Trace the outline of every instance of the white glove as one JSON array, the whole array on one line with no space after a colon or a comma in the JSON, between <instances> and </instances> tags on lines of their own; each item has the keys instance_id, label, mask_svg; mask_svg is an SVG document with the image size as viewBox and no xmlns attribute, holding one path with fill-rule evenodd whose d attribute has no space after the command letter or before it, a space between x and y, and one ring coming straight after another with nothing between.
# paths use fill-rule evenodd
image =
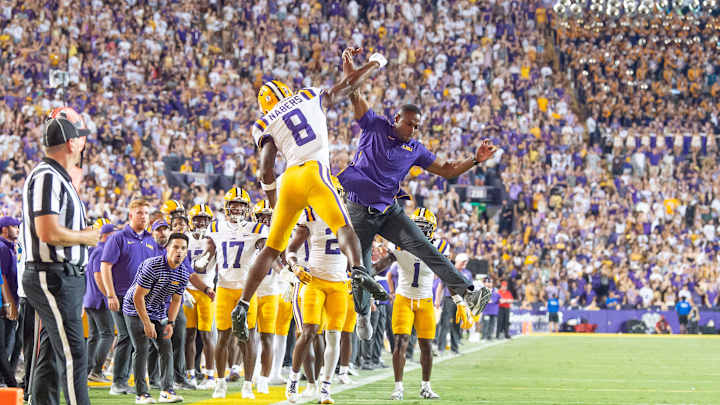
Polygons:
<instances>
[{"instance_id":1,"label":"white glove","mask_svg":"<svg viewBox=\"0 0 720 405\"><path fill-rule=\"evenodd\" d=\"M382 68L387 65L387 59L381 54L376 52L372 54L369 58L369 62L376 62L378 63L380 68Z\"/></svg>"}]
</instances>

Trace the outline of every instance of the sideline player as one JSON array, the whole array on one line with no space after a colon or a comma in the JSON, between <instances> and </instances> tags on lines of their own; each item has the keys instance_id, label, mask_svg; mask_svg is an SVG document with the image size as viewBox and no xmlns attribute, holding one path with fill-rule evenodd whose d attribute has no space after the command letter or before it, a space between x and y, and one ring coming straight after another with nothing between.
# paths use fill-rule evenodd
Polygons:
<instances>
[{"instance_id":1,"label":"sideline player","mask_svg":"<svg viewBox=\"0 0 720 405\"><path fill-rule=\"evenodd\" d=\"M338 240L326 223L316 215L313 208L307 207L297 227L295 235L288 248L287 259L293 271L306 286L302 300L302 312L303 318L302 333L296 344L293 354L293 364L286 388L287 399L291 402L296 402L300 367L309 349L310 341L315 337L321 324L323 311L326 315L327 324L325 336L324 366L318 378L321 384L319 395L321 404L333 404L334 400L330 397L330 386L340 354L340 340L345 321L350 288L347 275L348 260L342 253L338 246ZM297 251L308 238L310 242L309 278L306 274L307 270L297 264ZM342 197L342 187L333 175L330 181Z\"/></svg>"},{"instance_id":2,"label":"sideline player","mask_svg":"<svg viewBox=\"0 0 720 405\"><path fill-rule=\"evenodd\" d=\"M215 249L213 241L205 237L214 216L209 206L205 204L199 204L192 207L188 213L190 224L190 230L187 234L189 238L189 253L195 274L208 286L205 291L200 291L190 283L187 288L187 292L193 297L193 306L184 306L187 332L185 352L186 362L186 367L190 374L190 383L197 386L200 390L215 389L215 381L214 353L215 347L212 332L212 325L214 320L215 303L207 294L212 288L216 274ZM203 345L203 349L207 379L199 382L195 375L196 343L196 332L201 338Z\"/></svg>"},{"instance_id":3,"label":"sideline player","mask_svg":"<svg viewBox=\"0 0 720 405\"><path fill-rule=\"evenodd\" d=\"M434 273L425 263L408 251L396 247L390 258L394 257L398 263L398 279L392 317L392 330L395 337L393 356L393 365L395 380L395 388L391 395L391 400L402 400L404 395L403 380L403 373L406 360L405 356L413 327L417 332L418 341L421 353L420 358L422 377L420 396L425 399L436 399L441 398L431 390L430 379L432 368L432 343L435 336L436 322L433 301L433 289ZM432 244L445 256L449 256L450 250L445 240L432 238L437 225L436 217L430 210L420 207L414 211L410 219L417 225ZM462 299L458 294L452 297L458 305L455 319L473 319L467 306L462 305ZM462 324L463 329L468 329L473 325L469 320Z\"/></svg>"},{"instance_id":4,"label":"sideline player","mask_svg":"<svg viewBox=\"0 0 720 405\"><path fill-rule=\"evenodd\" d=\"M388 294L368 273L362 263L361 246L352 226L346 209L330 181L328 128L325 110L356 89L370 73L386 65L387 61L381 54L375 53L369 57L369 62L329 89L312 88L302 89L293 95L287 86L276 80L267 82L259 89L258 100L263 117L257 120L253 127L253 137L260 151L260 177L262 186L275 210L267 242L250 269L242 297L233 313L236 335L242 340L248 340L247 318L250 300L275 260L286 247L292 231L305 207L312 206L319 218L323 219L338 239L339 248L347 257L352 267L352 278L354 286L366 290L379 300L388 300ZM283 174L283 185L276 197L275 158L279 150L287 161L287 168Z\"/></svg>"},{"instance_id":5,"label":"sideline player","mask_svg":"<svg viewBox=\"0 0 720 405\"><path fill-rule=\"evenodd\" d=\"M243 293L243 286L251 260L255 257L257 250L261 248L267 236L267 226L248 221L251 200L247 192L239 187L232 187L224 197L225 220L212 223L209 235L216 249L216 258L218 277L216 309L216 324L218 332L218 340L215 352L215 364L218 378L212 398L224 398L227 393L227 383L224 378L227 360L234 357L234 351L232 347L231 312ZM242 388L242 398L253 399L252 382L256 356L255 345L244 342L239 345L243 360L245 382ZM248 313L249 328L254 329L256 325L257 300L253 294Z\"/></svg>"}]
</instances>

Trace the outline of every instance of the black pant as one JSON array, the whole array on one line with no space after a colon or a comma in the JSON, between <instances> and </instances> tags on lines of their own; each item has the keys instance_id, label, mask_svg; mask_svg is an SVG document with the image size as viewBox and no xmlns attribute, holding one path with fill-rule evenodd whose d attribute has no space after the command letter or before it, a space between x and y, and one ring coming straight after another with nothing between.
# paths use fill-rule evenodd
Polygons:
<instances>
[{"instance_id":1,"label":"black pant","mask_svg":"<svg viewBox=\"0 0 720 405\"><path fill-rule=\"evenodd\" d=\"M460 333L459 323L458 325L455 321L456 311L457 307L451 297L447 296L443 298L443 304L437 337L438 351L442 352L446 349L447 335L449 331L451 338L451 350L456 353L459 349Z\"/></svg>"},{"instance_id":2,"label":"black pant","mask_svg":"<svg viewBox=\"0 0 720 405\"><path fill-rule=\"evenodd\" d=\"M33 349L37 346L35 340L36 336L35 329L35 325L38 320L34 309L29 303L26 298L20 298L19 309L21 324L18 335L22 336L22 345L23 357L25 360L25 372L22 384L24 388L24 397L27 402L29 394L30 381L33 370L33 365L36 354Z\"/></svg>"},{"instance_id":3,"label":"black pant","mask_svg":"<svg viewBox=\"0 0 720 405\"><path fill-rule=\"evenodd\" d=\"M31 387L32 400L34 404L53 405L59 404L59 382L63 385L66 403L84 405L89 404L87 381L87 354L82 321L82 302L85 291L85 277L65 275L62 271L38 271L27 267L23 276L23 284L27 299L37 312L42 322L42 329L40 333L38 354Z\"/></svg>"},{"instance_id":4,"label":"black pant","mask_svg":"<svg viewBox=\"0 0 720 405\"><path fill-rule=\"evenodd\" d=\"M10 365L8 359L10 357L6 350L12 348L7 343L8 330L6 330L9 324L8 319L0 319L0 380L10 387L17 387L17 382L15 381L14 370Z\"/></svg>"},{"instance_id":5,"label":"black pant","mask_svg":"<svg viewBox=\"0 0 720 405\"><path fill-rule=\"evenodd\" d=\"M422 232L414 222L410 220L398 203L396 202L383 213L375 210L371 213L366 207L348 200L347 206L353 227L361 243L364 264L368 271L373 275L371 255L372 242L378 234L398 247L408 251L425 262L438 276L449 289L456 293L461 293L473 286L468 280L460 274L447 257L441 254ZM366 316L370 311L370 294L363 289L352 291L356 310L359 316Z\"/></svg>"},{"instance_id":6,"label":"black pant","mask_svg":"<svg viewBox=\"0 0 720 405\"><path fill-rule=\"evenodd\" d=\"M175 321L174 331L171 339L173 355L173 381L177 383L182 383L186 381L185 372L185 354L186 332L186 318L183 309L181 308ZM151 383L159 384L160 380L159 363L159 355L155 347L151 345L148 360L148 372Z\"/></svg>"},{"instance_id":7,"label":"black pant","mask_svg":"<svg viewBox=\"0 0 720 405\"><path fill-rule=\"evenodd\" d=\"M153 322L158 337L155 339L148 338L145 334L143 324L139 317L125 315L126 322L130 335L131 342L134 349L133 355L136 390L136 395L149 394L150 391L145 379L147 372L147 367L149 348L151 344L156 347L159 353L160 362L161 386L162 390L166 391L172 389L173 357L171 340L163 338L164 332L164 327L157 322Z\"/></svg>"},{"instance_id":8,"label":"black pant","mask_svg":"<svg viewBox=\"0 0 720 405\"><path fill-rule=\"evenodd\" d=\"M111 311L103 306L101 309L86 308L89 328L88 349L88 370L102 375L102 370L108 354L112 346L114 338L114 322L112 318Z\"/></svg>"},{"instance_id":9,"label":"black pant","mask_svg":"<svg viewBox=\"0 0 720 405\"><path fill-rule=\"evenodd\" d=\"M127 385L129 377L130 369L131 357L133 353L133 347L125 317L122 315L122 308L120 312L111 312L117 331L117 342L114 353L113 362L113 384L118 385ZM122 306L122 297L119 304Z\"/></svg>"},{"instance_id":10,"label":"black pant","mask_svg":"<svg viewBox=\"0 0 720 405\"><path fill-rule=\"evenodd\" d=\"M509 333L509 329L510 323L509 325L510 308L506 308L500 307L498 315L498 323L496 335L496 338L499 338L502 333L507 338L510 337Z\"/></svg>"},{"instance_id":11,"label":"black pant","mask_svg":"<svg viewBox=\"0 0 720 405\"><path fill-rule=\"evenodd\" d=\"M497 315L483 315L482 339L490 340L492 339L497 319Z\"/></svg>"},{"instance_id":12,"label":"black pant","mask_svg":"<svg viewBox=\"0 0 720 405\"><path fill-rule=\"evenodd\" d=\"M12 370L16 369L17 364L22 345L22 331L20 328L22 324L22 314L20 313L18 307L18 320L13 320L5 319L1 320L4 324L4 333L5 351L8 357L9 365Z\"/></svg>"}]
</instances>

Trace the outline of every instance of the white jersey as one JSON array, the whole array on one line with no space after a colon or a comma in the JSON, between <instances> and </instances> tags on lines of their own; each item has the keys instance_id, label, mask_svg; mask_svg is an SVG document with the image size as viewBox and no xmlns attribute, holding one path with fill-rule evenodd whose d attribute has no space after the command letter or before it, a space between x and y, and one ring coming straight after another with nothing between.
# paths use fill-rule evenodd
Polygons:
<instances>
[{"instance_id":1,"label":"white jersey","mask_svg":"<svg viewBox=\"0 0 720 405\"><path fill-rule=\"evenodd\" d=\"M188 254L190 258L191 264L206 251L208 240L204 237L197 239L194 237L192 232L188 232L187 235L189 239ZM204 273L196 271L193 264L193 269L203 282L205 284L213 287L216 270L213 260L206 268ZM188 283L187 288L193 290L198 290L190 283Z\"/></svg>"},{"instance_id":2,"label":"white jersey","mask_svg":"<svg viewBox=\"0 0 720 405\"><path fill-rule=\"evenodd\" d=\"M329 167L329 148L327 119L321 103L323 89L313 87L300 90L295 94L278 102L272 110L256 121L252 128L252 133L256 144L259 148L265 139L272 138L276 146L285 159L289 168L313 160L317 160L325 167Z\"/></svg>"},{"instance_id":3,"label":"white jersey","mask_svg":"<svg viewBox=\"0 0 720 405\"><path fill-rule=\"evenodd\" d=\"M267 238L268 230L265 225L253 222L244 221L237 224L232 224L226 221L212 223L209 236L215 244L218 279L218 286L231 289L243 289L248 270L257 252L256 245L258 240Z\"/></svg>"},{"instance_id":4,"label":"white jersey","mask_svg":"<svg viewBox=\"0 0 720 405\"><path fill-rule=\"evenodd\" d=\"M407 251L396 248L394 252L398 265L398 284L396 288L396 293L410 299L425 299L433 297L433 289L434 273L423 261ZM432 242L444 256L449 256L450 250L447 241L440 239L434 239Z\"/></svg>"},{"instance_id":5,"label":"white jersey","mask_svg":"<svg viewBox=\"0 0 720 405\"><path fill-rule=\"evenodd\" d=\"M329 281L345 281L348 279L347 272L348 261L346 257L340 250L338 241L336 236L324 222L321 218L317 217L312 208L306 208L302 214L298 225L307 227L310 233L309 242L309 264L310 272L313 277L317 277Z\"/></svg>"}]
</instances>

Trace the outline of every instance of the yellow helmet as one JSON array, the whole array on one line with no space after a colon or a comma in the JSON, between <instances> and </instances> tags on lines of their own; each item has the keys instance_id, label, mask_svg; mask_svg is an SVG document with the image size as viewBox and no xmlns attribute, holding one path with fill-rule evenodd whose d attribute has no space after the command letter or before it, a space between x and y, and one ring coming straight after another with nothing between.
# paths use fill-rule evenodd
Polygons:
<instances>
[{"instance_id":1,"label":"yellow helmet","mask_svg":"<svg viewBox=\"0 0 720 405\"><path fill-rule=\"evenodd\" d=\"M270 204L268 200L264 199L257 202L253 208L253 212L254 220L261 223L269 224L269 217L272 217L273 209Z\"/></svg>"},{"instance_id":2,"label":"yellow helmet","mask_svg":"<svg viewBox=\"0 0 720 405\"><path fill-rule=\"evenodd\" d=\"M110 224L111 222L109 219L105 218L99 218L95 221L94 222L92 228L94 229L98 229L102 228L102 226L106 224Z\"/></svg>"},{"instance_id":3,"label":"yellow helmet","mask_svg":"<svg viewBox=\"0 0 720 405\"><path fill-rule=\"evenodd\" d=\"M342 185L337 177L333 175L330 175L332 184L340 195L343 196L345 192L344 193L344 189Z\"/></svg>"},{"instance_id":4,"label":"yellow helmet","mask_svg":"<svg viewBox=\"0 0 720 405\"><path fill-rule=\"evenodd\" d=\"M271 110L281 100L291 96L293 94L289 87L283 83L277 80L272 80L263 84L259 90L258 95L258 100L259 106L263 114L265 114Z\"/></svg>"},{"instance_id":5,"label":"yellow helmet","mask_svg":"<svg viewBox=\"0 0 720 405\"><path fill-rule=\"evenodd\" d=\"M185 215L185 209L183 205L180 201L176 200L166 200L162 206L160 211L166 216L171 217L171 218L178 215L183 216Z\"/></svg>"},{"instance_id":6,"label":"yellow helmet","mask_svg":"<svg viewBox=\"0 0 720 405\"><path fill-rule=\"evenodd\" d=\"M206 204L197 204L191 208L188 214L190 222L190 228L197 233L204 235L205 231L214 217L213 213L210 207Z\"/></svg>"},{"instance_id":7,"label":"yellow helmet","mask_svg":"<svg viewBox=\"0 0 720 405\"><path fill-rule=\"evenodd\" d=\"M437 226L437 219L434 213L428 209L421 207L417 207L413 213L410 219L415 222L424 234L429 238L431 238Z\"/></svg>"},{"instance_id":8,"label":"yellow helmet","mask_svg":"<svg viewBox=\"0 0 720 405\"><path fill-rule=\"evenodd\" d=\"M251 202L249 194L244 189L234 186L229 190L228 190L224 197L224 211L226 216L236 222L240 220L244 220L248 213ZM244 204L245 206L236 212L231 212L230 203L237 202ZM233 209L234 211L238 209Z\"/></svg>"}]
</instances>

